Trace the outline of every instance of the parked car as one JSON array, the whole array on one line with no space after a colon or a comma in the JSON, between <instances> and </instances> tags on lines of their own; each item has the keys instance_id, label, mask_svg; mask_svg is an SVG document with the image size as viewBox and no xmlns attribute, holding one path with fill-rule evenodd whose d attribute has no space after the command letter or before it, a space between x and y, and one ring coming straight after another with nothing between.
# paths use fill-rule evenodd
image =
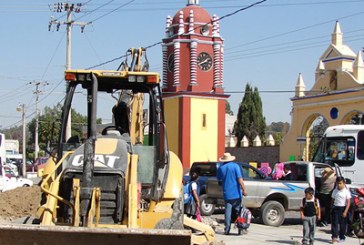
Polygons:
<instances>
[{"instance_id":1,"label":"parked car","mask_svg":"<svg viewBox=\"0 0 364 245\"><path fill-rule=\"evenodd\" d=\"M28 187L33 186L33 181L29 179L16 176L15 174L9 166L3 166L1 167L0 184L0 192L8 191L19 187Z\"/></svg>"},{"instance_id":2,"label":"parked car","mask_svg":"<svg viewBox=\"0 0 364 245\"><path fill-rule=\"evenodd\" d=\"M16 177L17 177L17 176L11 167L7 165L6 165L3 167L4 171L3 175L4 175L9 178Z\"/></svg>"},{"instance_id":3,"label":"parked car","mask_svg":"<svg viewBox=\"0 0 364 245\"><path fill-rule=\"evenodd\" d=\"M270 226L279 226L284 222L285 216L285 211L299 211L305 188L310 187L316 188L318 186L321 176L322 171L326 168L333 168L338 175L341 176L340 168L336 168L324 163L320 163L299 161L293 161L291 162L285 162L284 165L290 165L292 172L296 179L292 180L276 180L261 178L259 172L252 168L248 168L246 165L242 165L244 181L248 194L244 199L244 205L251 210L255 217L260 217L263 223ZM209 178L206 184L206 202L213 204L223 202L222 186L218 184L217 178ZM215 169L216 167L212 165L211 169Z\"/></svg>"},{"instance_id":4,"label":"parked car","mask_svg":"<svg viewBox=\"0 0 364 245\"><path fill-rule=\"evenodd\" d=\"M9 178L4 175L0 175L0 192L4 192L3 191L7 182Z\"/></svg>"},{"instance_id":5,"label":"parked car","mask_svg":"<svg viewBox=\"0 0 364 245\"><path fill-rule=\"evenodd\" d=\"M35 170L36 172L35 167L32 161L28 160L26 162L26 172L35 172Z\"/></svg>"},{"instance_id":6,"label":"parked car","mask_svg":"<svg viewBox=\"0 0 364 245\"><path fill-rule=\"evenodd\" d=\"M5 175L0 175L0 192L3 192L7 191L20 187L29 187L34 185L33 181L29 179L20 177L16 177L12 171L13 170L7 169L4 166L4 172L7 174Z\"/></svg>"},{"instance_id":7,"label":"parked car","mask_svg":"<svg viewBox=\"0 0 364 245\"><path fill-rule=\"evenodd\" d=\"M16 166L15 162L7 162L4 164L4 168L6 166L12 170L14 172L15 176L18 176L19 174L17 164Z\"/></svg>"},{"instance_id":8,"label":"parked car","mask_svg":"<svg viewBox=\"0 0 364 245\"><path fill-rule=\"evenodd\" d=\"M189 173L191 173L196 170L199 174L198 184L200 188L199 198L200 200L200 208L201 214L205 216L209 216L213 214L217 206L224 206L224 202L222 199L218 202L208 202L206 201L208 197L206 194L207 181L210 179L216 180L216 175L218 167L223 163L217 162L194 162L191 167ZM249 172L255 174L255 178L260 179L265 179L265 175L255 168L246 163L238 163L245 170L242 172ZM183 177L184 181L189 181L190 179L189 174Z\"/></svg>"},{"instance_id":9,"label":"parked car","mask_svg":"<svg viewBox=\"0 0 364 245\"><path fill-rule=\"evenodd\" d=\"M34 166L34 170L36 173L39 169L44 168L45 165L47 160L48 160L48 157L40 157L36 159L33 165Z\"/></svg>"}]
</instances>

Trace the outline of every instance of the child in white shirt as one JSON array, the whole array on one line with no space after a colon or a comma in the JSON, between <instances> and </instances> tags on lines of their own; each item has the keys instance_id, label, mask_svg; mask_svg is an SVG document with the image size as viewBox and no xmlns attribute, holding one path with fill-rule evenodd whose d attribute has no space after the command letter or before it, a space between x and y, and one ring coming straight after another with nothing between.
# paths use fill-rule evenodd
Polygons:
<instances>
[{"instance_id":1,"label":"child in white shirt","mask_svg":"<svg viewBox=\"0 0 364 245\"><path fill-rule=\"evenodd\" d=\"M331 227L332 237L332 243L341 242L345 242L346 225L347 217L350 206L351 193L346 187L345 183L345 179L342 177L338 177L336 181L336 187L333 191L332 196L332 202L333 202L331 215L332 223ZM338 235L340 240L338 242Z\"/></svg>"}]
</instances>

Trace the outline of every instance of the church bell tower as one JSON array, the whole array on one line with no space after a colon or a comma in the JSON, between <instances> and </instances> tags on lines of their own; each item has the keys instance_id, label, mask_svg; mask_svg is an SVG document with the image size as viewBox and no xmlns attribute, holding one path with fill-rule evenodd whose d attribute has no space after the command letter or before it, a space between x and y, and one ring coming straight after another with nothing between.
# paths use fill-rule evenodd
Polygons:
<instances>
[{"instance_id":1,"label":"church bell tower","mask_svg":"<svg viewBox=\"0 0 364 245\"><path fill-rule=\"evenodd\" d=\"M205 9L199 6L198 0L188 0L187 6L178 11L173 18L168 16L166 20L165 37L163 41L163 96L166 118L167 132L170 149L180 157L184 168L189 168L194 161L216 161L225 151L225 104L228 96L224 95L223 84L223 40L220 34L220 28L218 19L216 15L211 16Z\"/></svg>"}]
</instances>

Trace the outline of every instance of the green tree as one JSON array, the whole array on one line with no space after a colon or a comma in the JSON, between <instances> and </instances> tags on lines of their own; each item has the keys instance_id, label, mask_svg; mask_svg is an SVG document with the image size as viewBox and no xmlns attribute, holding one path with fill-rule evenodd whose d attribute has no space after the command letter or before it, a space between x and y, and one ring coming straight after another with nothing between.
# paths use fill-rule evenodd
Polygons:
<instances>
[{"instance_id":1,"label":"green tree","mask_svg":"<svg viewBox=\"0 0 364 245\"><path fill-rule=\"evenodd\" d=\"M260 138L263 142L265 139L265 133L266 127L265 118L263 115L263 108L261 98L257 87L255 87L252 95L253 99L253 106L254 104L253 110L254 114L253 115L254 122L252 125L254 128L257 136L258 134Z\"/></svg>"},{"instance_id":2,"label":"green tree","mask_svg":"<svg viewBox=\"0 0 364 245\"><path fill-rule=\"evenodd\" d=\"M55 143L58 139L61 122L62 108L62 104L58 104L52 108L45 106L43 115L39 116L38 133L38 143L40 149L44 149L50 146L51 143ZM86 126L87 122L87 116L84 116L72 109L71 113L72 121L72 129L71 136L78 136L80 140L83 136L83 126ZM29 130L28 145L30 149L34 150L35 133L35 129L36 119L34 118L29 122L28 126ZM102 120L98 118L96 123L101 124Z\"/></svg>"},{"instance_id":3,"label":"green tree","mask_svg":"<svg viewBox=\"0 0 364 245\"><path fill-rule=\"evenodd\" d=\"M233 110L232 112L230 104L226 99L226 112L224 113L231 115L231 116L234 115Z\"/></svg>"},{"instance_id":4,"label":"green tree","mask_svg":"<svg viewBox=\"0 0 364 245\"><path fill-rule=\"evenodd\" d=\"M322 116L319 116L319 117L315 119L310 128L310 134L309 132L310 137L309 154L309 159L312 159L313 155L315 152L319 144L319 142L327 128L329 127L328 121Z\"/></svg>"},{"instance_id":5,"label":"green tree","mask_svg":"<svg viewBox=\"0 0 364 245\"><path fill-rule=\"evenodd\" d=\"M251 144L258 134L262 141L265 139L265 131L266 127L265 118L262 111L262 102L257 88L252 89L252 88L248 82L245 89L245 94L239 107L237 118L237 120L234 125L234 132L238 139L238 143L237 146L240 146L240 142L245 135Z\"/></svg>"},{"instance_id":6,"label":"green tree","mask_svg":"<svg viewBox=\"0 0 364 245\"><path fill-rule=\"evenodd\" d=\"M272 134L273 137L276 145L280 145L281 141L282 143L283 138L288 131L290 127L290 124L287 122L272 122L271 124L267 126L266 130L267 134Z\"/></svg>"}]
</instances>

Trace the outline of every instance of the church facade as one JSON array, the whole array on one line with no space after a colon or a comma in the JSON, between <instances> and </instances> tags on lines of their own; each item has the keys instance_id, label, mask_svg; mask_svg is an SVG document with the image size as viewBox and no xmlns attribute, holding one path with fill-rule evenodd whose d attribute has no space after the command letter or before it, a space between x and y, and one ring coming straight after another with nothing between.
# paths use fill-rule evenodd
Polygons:
<instances>
[{"instance_id":1,"label":"church facade","mask_svg":"<svg viewBox=\"0 0 364 245\"><path fill-rule=\"evenodd\" d=\"M284 138L280 148L280 161L285 161L291 159L298 159L309 160L310 128L315 119L321 116L326 119L330 126L353 123L351 118L358 117L362 117L364 112L364 65L361 51L354 53L351 48L344 43L340 24L337 22L333 31L331 42L320 58L317 67L315 75L315 82L311 90L307 90L303 78L302 74L299 74L295 89L295 96L291 99L292 103L292 109L291 114L292 118L290 130Z\"/></svg>"}]
</instances>

